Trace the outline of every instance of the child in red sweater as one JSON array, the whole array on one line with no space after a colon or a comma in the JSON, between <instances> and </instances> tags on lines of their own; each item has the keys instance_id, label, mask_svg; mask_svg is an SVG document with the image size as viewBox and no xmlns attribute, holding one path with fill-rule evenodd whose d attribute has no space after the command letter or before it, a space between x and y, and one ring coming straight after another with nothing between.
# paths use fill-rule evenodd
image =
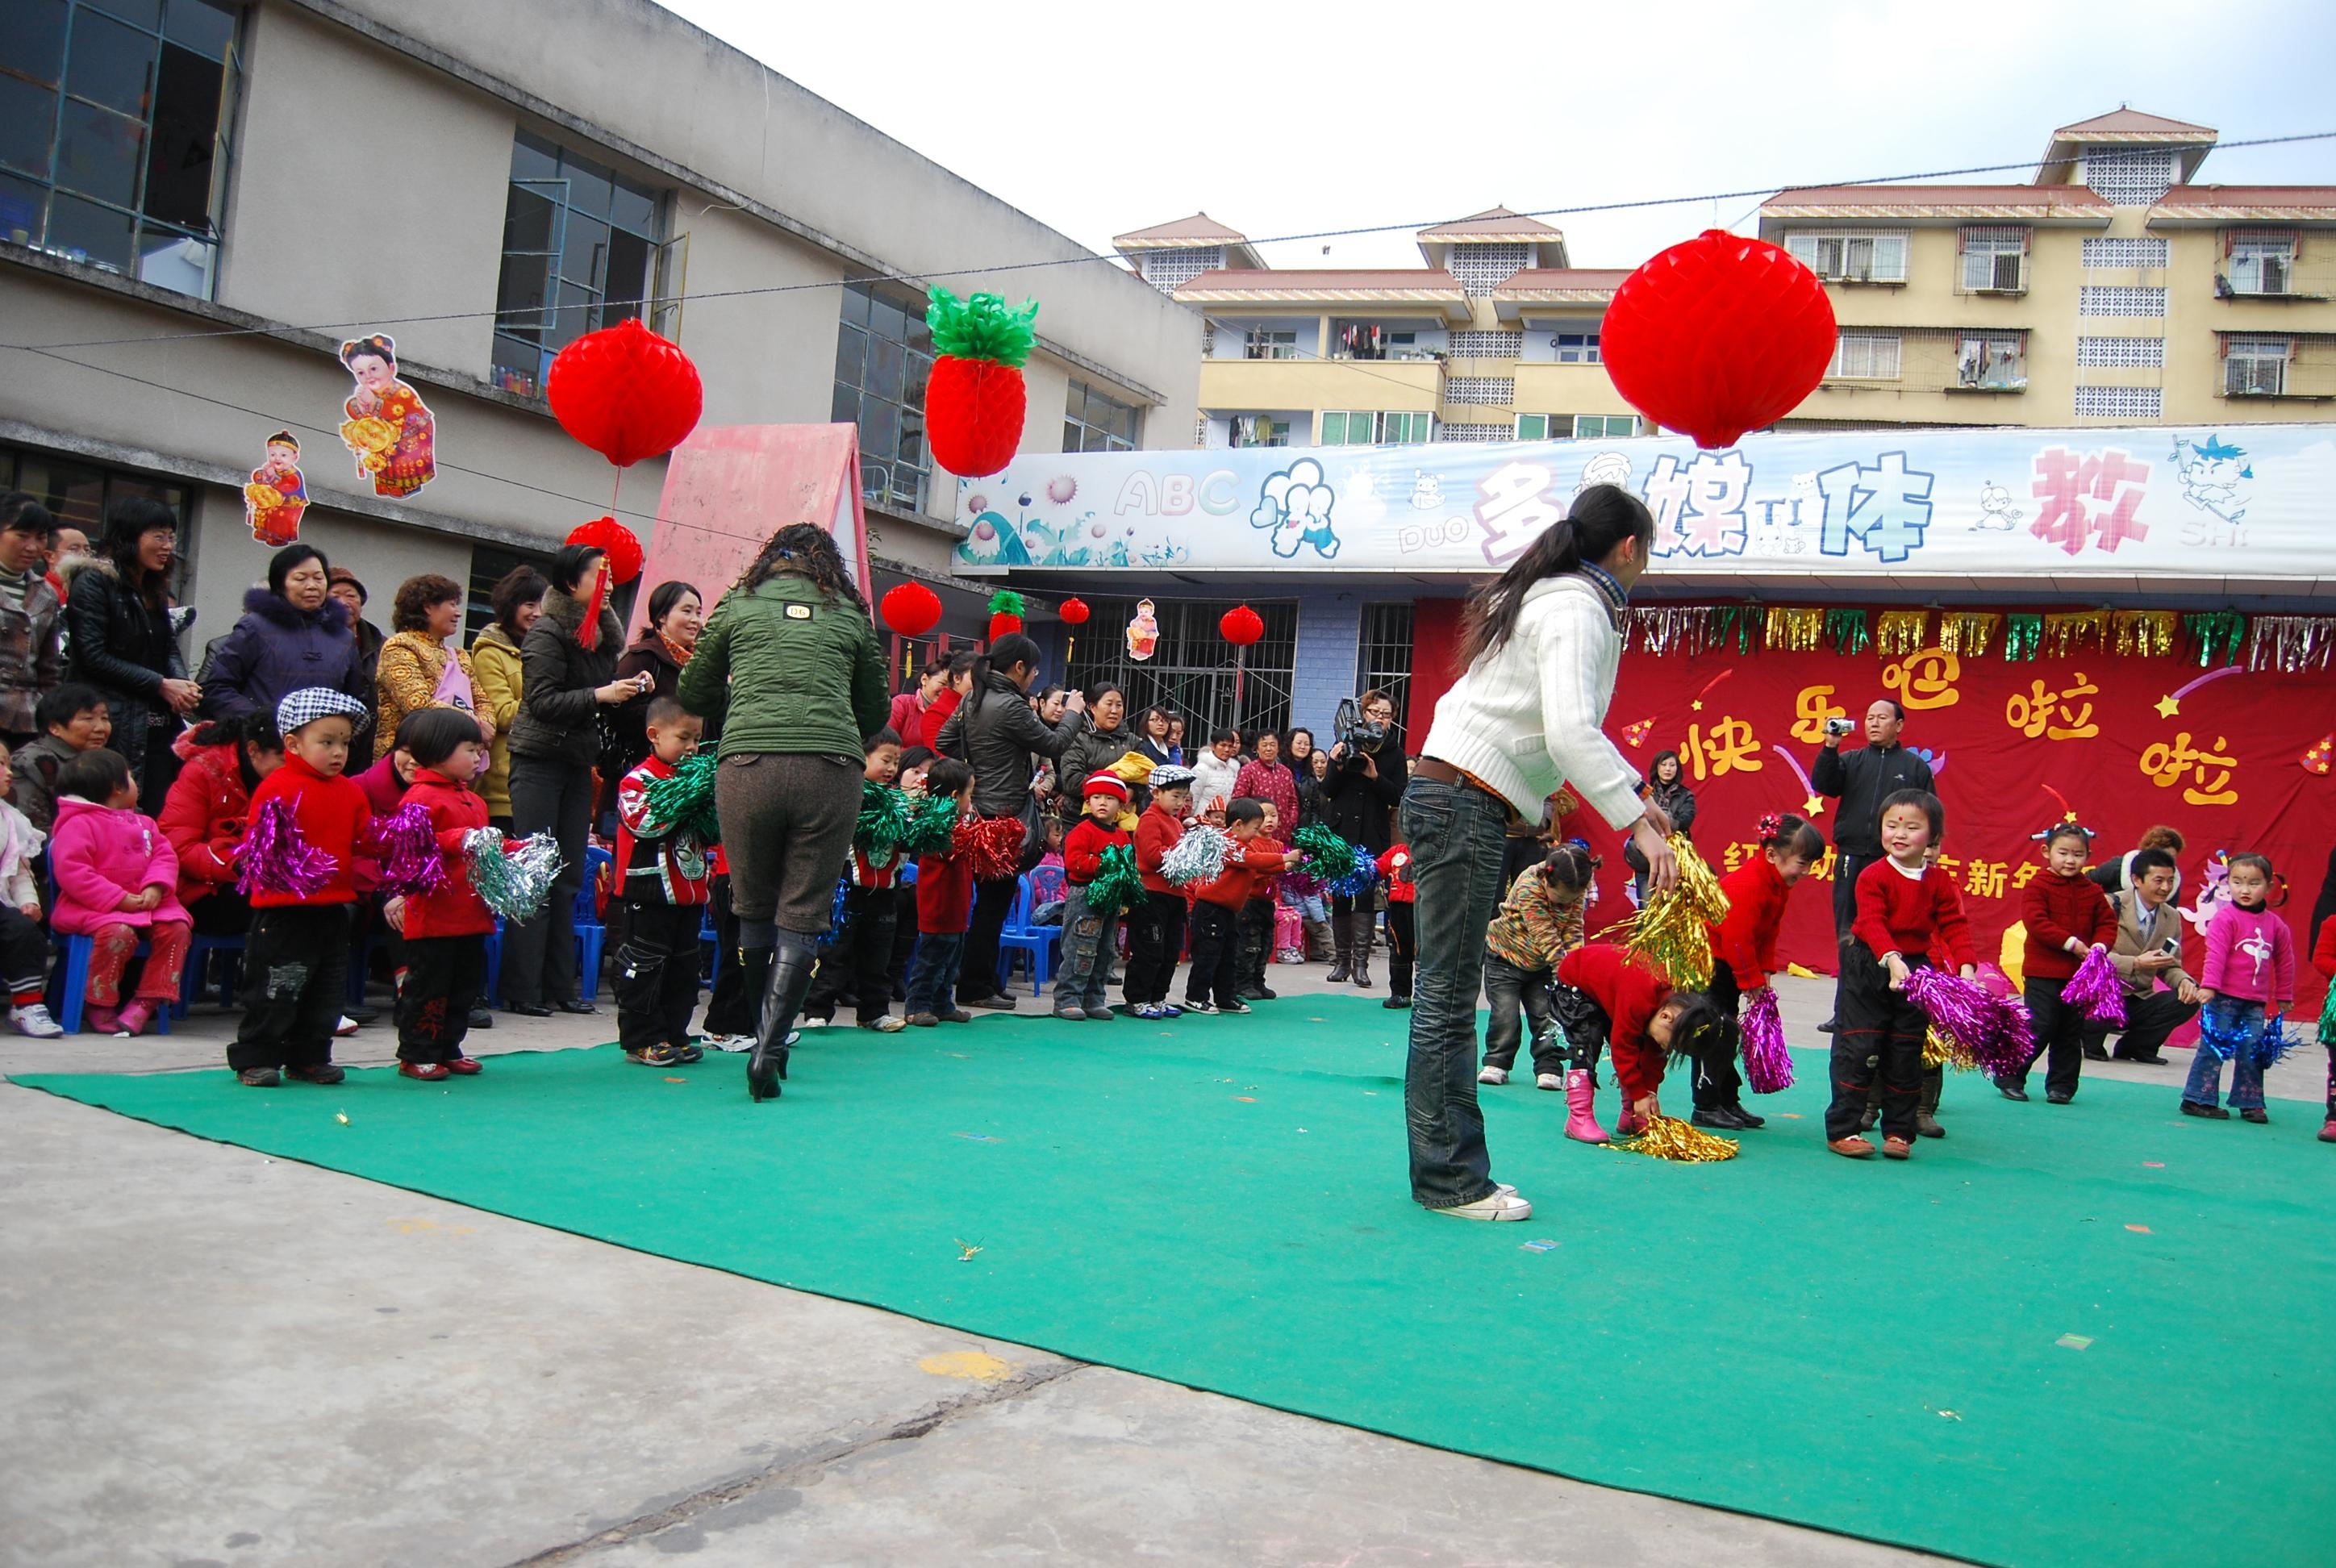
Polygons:
<instances>
[{"instance_id":1,"label":"child in red sweater","mask_svg":"<svg viewBox=\"0 0 2336 1568\"><path fill-rule=\"evenodd\" d=\"M1247 899L1236 914L1237 946L1236 994L1241 1000L1275 999L1279 995L1267 985L1267 970L1270 959L1281 876L1278 870L1253 878ZM1280 854L1287 846L1279 835L1284 824L1279 807L1270 799L1259 796L1265 814L1255 845L1262 851Z\"/></svg>"},{"instance_id":2,"label":"child in red sweater","mask_svg":"<svg viewBox=\"0 0 2336 1568\"><path fill-rule=\"evenodd\" d=\"M1679 1052L1699 1063L1735 1050L1735 1024L1700 993L1675 989L1664 972L1645 957L1611 944L1595 943L1572 949L1557 964L1552 1001L1557 1023L1565 1035L1572 1064L1565 1076L1569 1112L1565 1136L1587 1143L1605 1143L1609 1137L1594 1116L1595 1066L1600 1049L1611 1040L1623 1104L1618 1128L1626 1136L1642 1130L1660 1111L1658 1096L1669 1053Z\"/></svg>"},{"instance_id":3,"label":"child in red sweater","mask_svg":"<svg viewBox=\"0 0 2336 1568\"><path fill-rule=\"evenodd\" d=\"M1922 1056L1929 1027L1927 1017L1903 993L1913 968L1928 967L1933 940L1940 941L1965 979L1977 974L1970 931L1952 878L1926 862L1926 849L1943 833L1943 805L1929 792L1902 789L1883 801L1880 836L1886 854L1857 876L1852 940L1843 948L1836 1008L1837 1027L1831 1055L1832 1100L1825 1115L1828 1148L1849 1158L1869 1158L1875 1151L1870 1142L1858 1135L1869 1089L1878 1076L1883 1088L1883 1155L1893 1159L1910 1159L1922 1076Z\"/></svg>"},{"instance_id":4,"label":"child in red sweater","mask_svg":"<svg viewBox=\"0 0 2336 1568\"><path fill-rule=\"evenodd\" d=\"M1295 865L1299 852L1273 849L1260 839L1265 815L1263 802L1242 795L1226 806L1226 833L1234 842L1221 875L1199 888L1192 909L1192 959L1183 1011L1194 1013L1246 1013L1251 1010L1237 992L1237 917L1257 878Z\"/></svg>"},{"instance_id":5,"label":"child in red sweater","mask_svg":"<svg viewBox=\"0 0 2336 1568\"><path fill-rule=\"evenodd\" d=\"M2037 1047L2017 1073L1998 1076L1995 1086L2007 1099L2028 1101L2025 1084L2029 1068L2049 1052L2046 1088L2049 1104L2070 1104L2080 1080L2086 1021L2079 1010L2062 1002L2063 989L2088 954L2116 940L2117 916L2104 891L2083 872L2092 834L2074 823L2062 822L2046 830L2041 842L2047 869L2025 889L2022 910L2025 932L2022 962L2024 1000L2031 1020Z\"/></svg>"},{"instance_id":6,"label":"child in red sweater","mask_svg":"<svg viewBox=\"0 0 2336 1568\"><path fill-rule=\"evenodd\" d=\"M1407 1009L1411 1007L1416 945L1416 887L1411 877L1411 855L1406 843L1397 840L1379 863L1386 882L1387 922L1390 994L1382 1006L1391 1009Z\"/></svg>"},{"instance_id":7,"label":"child in red sweater","mask_svg":"<svg viewBox=\"0 0 2336 1568\"><path fill-rule=\"evenodd\" d=\"M964 855L953 850L920 856L916 889L919 937L908 984L906 1024L916 1027L933 1027L943 1020L964 1024L972 1015L953 1001L974 891L971 869ZM959 821L967 820L971 813L972 770L961 760L945 757L933 760L924 776L929 798L955 798L959 803Z\"/></svg>"},{"instance_id":8,"label":"child in red sweater","mask_svg":"<svg viewBox=\"0 0 2336 1568\"><path fill-rule=\"evenodd\" d=\"M1708 995L1726 1017L1737 1018L1742 999L1769 988L1769 977L1779 968L1776 943L1793 889L1825 852L1824 836L1810 823L1796 814L1770 813L1757 822L1761 853L1719 880L1729 907L1721 923L1709 929L1715 963ZM1692 1121L1696 1125L1728 1130L1753 1129L1764 1125L1766 1119L1747 1111L1741 1103L1742 1081L1732 1057L1715 1059L1695 1077Z\"/></svg>"},{"instance_id":9,"label":"child in red sweater","mask_svg":"<svg viewBox=\"0 0 2336 1568\"><path fill-rule=\"evenodd\" d=\"M346 1075L329 1057L345 990L358 853L376 847L375 818L362 789L345 774L355 720L366 713L363 703L327 687L295 690L277 706L277 724L285 746L285 762L267 777L250 797L252 818L278 799L287 803L302 841L332 860L331 879L311 894L258 885L249 896L256 915L248 937L244 965L248 1001L228 1062L246 1086L275 1086L283 1074L314 1085L339 1084Z\"/></svg>"},{"instance_id":10,"label":"child in red sweater","mask_svg":"<svg viewBox=\"0 0 2336 1568\"><path fill-rule=\"evenodd\" d=\"M1126 784L1110 773L1096 771L1083 784L1082 815L1064 839L1063 856L1066 888L1061 943L1063 964L1056 981L1054 1010L1056 1018L1085 1021L1114 1021L1105 994L1110 956L1115 950L1118 911L1089 903L1088 887L1100 873L1104 851L1133 843L1131 834L1118 825L1119 814L1128 807L1130 796Z\"/></svg>"},{"instance_id":11,"label":"child in red sweater","mask_svg":"<svg viewBox=\"0 0 2336 1568\"><path fill-rule=\"evenodd\" d=\"M1163 869L1163 857L1182 841L1184 819L1191 810L1192 771L1176 764L1155 767L1149 780L1152 800L1139 820L1134 837L1136 861L1146 893L1145 903L1129 913L1129 958L1124 978L1124 1000L1137 1017L1153 1020L1181 1017L1183 1009L1168 1001L1183 942L1188 905L1184 892L1167 881Z\"/></svg>"},{"instance_id":12,"label":"child in red sweater","mask_svg":"<svg viewBox=\"0 0 2336 1568\"><path fill-rule=\"evenodd\" d=\"M494 916L474 889L468 872L465 842L470 832L488 826L487 804L469 787L484 751L476 719L468 710L448 706L419 709L407 715L398 727L394 746L413 758L416 773L401 803L423 806L438 846L444 879L436 891L391 899L384 916L402 934L404 964L396 1004L399 1076L429 1082L481 1073L482 1065L463 1051L472 1007L484 994L486 940L494 928Z\"/></svg>"}]
</instances>

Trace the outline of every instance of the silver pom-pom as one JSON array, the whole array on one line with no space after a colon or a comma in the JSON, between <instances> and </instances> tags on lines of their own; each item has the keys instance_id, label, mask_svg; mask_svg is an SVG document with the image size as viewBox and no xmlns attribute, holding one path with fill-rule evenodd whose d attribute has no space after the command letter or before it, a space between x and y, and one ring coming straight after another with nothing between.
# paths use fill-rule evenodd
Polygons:
<instances>
[{"instance_id":1,"label":"silver pom-pom","mask_svg":"<svg viewBox=\"0 0 2336 1568\"><path fill-rule=\"evenodd\" d=\"M1222 873L1233 842L1224 832L1208 823L1197 823L1188 828L1176 844L1163 855L1161 872L1173 886L1183 887L1213 880Z\"/></svg>"},{"instance_id":2,"label":"silver pom-pom","mask_svg":"<svg viewBox=\"0 0 2336 1568\"><path fill-rule=\"evenodd\" d=\"M540 831L509 849L501 831L489 827L472 830L463 840L472 885L490 910L509 922L524 922L540 911L564 865L556 839L549 830Z\"/></svg>"}]
</instances>

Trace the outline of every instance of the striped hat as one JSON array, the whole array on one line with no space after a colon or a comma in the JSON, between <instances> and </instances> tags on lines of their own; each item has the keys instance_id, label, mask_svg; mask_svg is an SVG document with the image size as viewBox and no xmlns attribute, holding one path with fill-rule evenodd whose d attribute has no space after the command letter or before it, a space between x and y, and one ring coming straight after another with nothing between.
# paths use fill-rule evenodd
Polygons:
<instances>
[{"instance_id":1,"label":"striped hat","mask_svg":"<svg viewBox=\"0 0 2336 1568\"><path fill-rule=\"evenodd\" d=\"M294 691L279 702L276 716L279 735L288 737L298 728L325 716L348 716L354 723L364 718L370 710L355 698L332 688L313 686Z\"/></svg>"},{"instance_id":2,"label":"striped hat","mask_svg":"<svg viewBox=\"0 0 2336 1568\"><path fill-rule=\"evenodd\" d=\"M1089 775L1081 787L1082 799L1101 795L1108 796L1126 804L1131 798L1127 785L1115 776L1106 772L1099 771Z\"/></svg>"},{"instance_id":3,"label":"striped hat","mask_svg":"<svg viewBox=\"0 0 2336 1568\"><path fill-rule=\"evenodd\" d=\"M1155 791L1190 786L1197 775L1192 768L1178 765L1161 765L1153 769L1148 778L1148 785Z\"/></svg>"}]
</instances>

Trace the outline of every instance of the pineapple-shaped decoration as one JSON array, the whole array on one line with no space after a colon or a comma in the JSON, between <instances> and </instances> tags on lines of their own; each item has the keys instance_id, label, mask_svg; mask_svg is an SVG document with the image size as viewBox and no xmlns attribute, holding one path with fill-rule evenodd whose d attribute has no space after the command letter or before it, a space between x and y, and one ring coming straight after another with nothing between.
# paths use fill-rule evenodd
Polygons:
<instances>
[{"instance_id":1,"label":"pineapple-shaped decoration","mask_svg":"<svg viewBox=\"0 0 2336 1568\"><path fill-rule=\"evenodd\" d=\"M1004 469L1017 450L1025 424L1027 399L1021 368L1034 347L1035 299L1009 309L1000 295L978 292L963 302L943 287L931 288L927 317L937 357L930 371L925 404L927 438L934 461L951 473L970 478L993 474Z\"/></svg>"}]
</instances>

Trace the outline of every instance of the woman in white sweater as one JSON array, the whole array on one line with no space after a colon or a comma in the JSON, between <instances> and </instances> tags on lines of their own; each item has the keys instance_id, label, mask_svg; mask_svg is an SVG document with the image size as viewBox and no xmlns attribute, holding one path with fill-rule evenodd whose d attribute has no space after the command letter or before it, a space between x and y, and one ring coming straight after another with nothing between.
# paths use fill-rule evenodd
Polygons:
<instances>
[{"instance_id":1,"label":"woman in white sweater","mask_svg":"<svg viewBox=\"0 0 2336 1568\"><path fill-rule=\"evenodd\" d=\"M1457 1217L1494 1221L1528 1219L1532 1205L1512 1188L1494 1183L1476 1089L1475 1004L1482 979L1486 930L1503 895L1505 826L1516 813L1536 821L1562 782L1637 846L1648 863L1650 888L1669 889L1678 878L1662 812L1641 800L1642 781L1601 730L1621 654L1619 626L1630 589L1646 569L1655 523L1644 502L1616 486L1597 484L1582 491L1566 519L1552 525L1469 608L1460 652L1466 670L1440 700L1401 808L1416 895L1417 972L1406 1082L1413 1197L1426 1208Z\"/></svg>"}]
</instances>

